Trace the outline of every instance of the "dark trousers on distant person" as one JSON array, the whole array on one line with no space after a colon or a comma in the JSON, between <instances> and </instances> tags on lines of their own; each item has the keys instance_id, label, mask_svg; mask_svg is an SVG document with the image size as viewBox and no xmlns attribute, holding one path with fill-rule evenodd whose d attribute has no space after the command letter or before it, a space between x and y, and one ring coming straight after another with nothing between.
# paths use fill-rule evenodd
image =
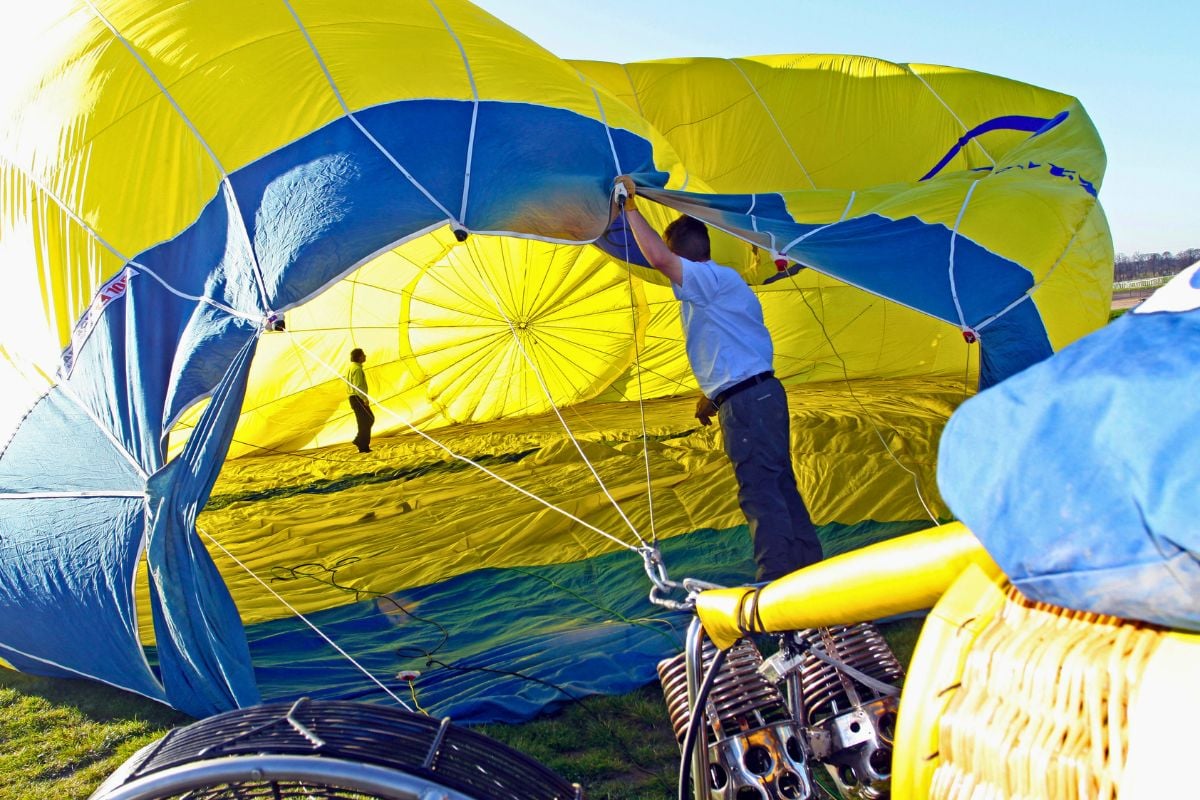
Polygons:
<instances>
[{"instance_id":1,"label":"dark trousers on distant person","mask_svg":"<svg viewBox=\"0 0 1200 800\"><path fill-rule=\"evenodd\" d=\"M371 429L376 418L366 401L357 395L350 395L349 402L357 420L357 434L353 442L361 453L370 451Z\"/></svg>"},{"instance_id":2,"label":"dark trousers on distant person","mask_svg":"<svg viewBox=\"0 0 1200 800\"><path fill-rule=\"evenodd\" d=\"M722 400L718 411L726 452L733 465L739 488L738 500L751 532L757 569L756 581L769 581L821 560L823 552L808 511L798 490L790 454L789 415L786 394L778 379L770 378Z\"/></svg>"}]
</instances>

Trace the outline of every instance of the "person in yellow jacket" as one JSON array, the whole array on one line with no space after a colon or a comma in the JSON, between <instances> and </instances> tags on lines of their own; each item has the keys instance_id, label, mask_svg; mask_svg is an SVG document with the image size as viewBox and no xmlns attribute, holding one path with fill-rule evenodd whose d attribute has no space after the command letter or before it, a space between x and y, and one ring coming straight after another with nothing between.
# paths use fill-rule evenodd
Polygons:
<instances>
[{"instance_id":1,"label":"person in yellow jacket","mask_svg":"<svg viewBox=\"0 0 1200 800\"><path fill-rule=\"evenodd\" d=\"M357 434L353 441L360 453L370 452L371 429L375 420L374 414L370 408L367 383L363 366L366 359L364 351L360 348L354 348L350 354L351 364L345 376L349 391L349 403L355 415L358 427Z\"/></svg>"}]
</instances>

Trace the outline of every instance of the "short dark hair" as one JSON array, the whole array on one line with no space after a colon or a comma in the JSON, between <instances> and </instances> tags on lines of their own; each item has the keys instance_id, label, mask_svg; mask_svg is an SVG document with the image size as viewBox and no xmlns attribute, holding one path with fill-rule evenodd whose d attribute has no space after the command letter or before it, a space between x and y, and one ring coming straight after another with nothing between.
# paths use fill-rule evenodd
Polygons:
<instances>
[{"instance_id":1,"label":"short dark hair","mask_svg":"<svg viewBox=\"0 0 1200 800\"><path fill-rule=\"evenodd\" d=\"M353 348L350 354L350 359L352 362L356 362L360 360L365 360L365 352L360 348Z\"/></svg>"},{"instance_id":2,"label":"short dark hair","mask_svg":"<svg viewBox=\"0 0 1200 800\"><path fill-rule=\"evenodd\" d=\"M667 226L664 232L663 237L669 249L675 254L692 261L706 261L710 259L710 240L707 226L702 222L692 217L686 215L682 215Z\"/></svg>"}]
</instances>

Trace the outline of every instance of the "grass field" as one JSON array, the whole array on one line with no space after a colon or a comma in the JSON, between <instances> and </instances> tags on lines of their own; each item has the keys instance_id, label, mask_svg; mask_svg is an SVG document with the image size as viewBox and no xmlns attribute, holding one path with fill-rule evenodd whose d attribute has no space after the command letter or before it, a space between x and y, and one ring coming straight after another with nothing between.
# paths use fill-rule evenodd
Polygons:
<instances>
[{"instance_id":1,"label":"grass field","mask_svg":"<svg viewBox=\"0 0 1200 800\"><path fill-rule=\"evenodd\" d=\"M33 677L0 668L0 800L84 800L113 771L136 750L192 719L152 701L89 681L55 680ZM593 800L635 800L674 797L679 755L659 688L656 683L621 697L592 697L565 706L522 725L485 725L477 729L535 758L572 781L580 783ZM921 623L917 620L907 620L880 626L902 663L908 662Z\"/></svg>"}]
</instances>

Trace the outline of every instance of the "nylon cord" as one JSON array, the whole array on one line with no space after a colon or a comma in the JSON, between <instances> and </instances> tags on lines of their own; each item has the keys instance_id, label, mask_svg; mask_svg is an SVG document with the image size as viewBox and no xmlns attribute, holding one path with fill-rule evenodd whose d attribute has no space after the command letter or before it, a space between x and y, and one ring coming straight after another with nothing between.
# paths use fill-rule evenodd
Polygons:
<instances>
[{"instance_id":1,"label":"nylon cord","mask_svg":"<svg viewBox=\"0 0 1200 800\"><path fill-rule=\"evenodd\" d=\"M867 419L886 452L897 465L912 477L915 492L920 503L933 524L938 525L938 520L930 508L921 490L917 473L904 465L891 449L873 417L864 404L855 393L846 362L837 349L823 321L818 315L796 279L795 274L791 274L789 279L812 315L835 356L841 365L844 381L851 396Z\"/></svg>"},{"instance_id":2,"label":"nylon cord","mask_svg":"<svg viewBox=\"0 0 1200 800\"><path fill-rule=\"evenodd\" d=\"M497 310L509 328L519 351L536 378L551 407L583 461L596 480L601 490L638 540L644 546L648 544L621 508L619 504L609 491L603 480L585 453L581 445L555 402L539 367L534 362L528 353L515 325L504 309L501 301L491 284L483 273L479 259L468 241L466 249L479 279L491 298Z\"/></svg>"},{"instance_id":3,"label":"nylon cord","mask_svg":"<svg viewBox=\"0 0 1200 800\"><path fill-rule=\"evenodd\" d=\"M427 441L441 449L453 458L473 466L494 479L523 495L564 516L594 532L625 548L636 552L638 548L599 528L585 521L556 505L513 483L466 456L457 453L425 432L417 428L381 403L374 397L368 394L368 400L383 410L396 421ZM323 366L340 381L349 387L349 383L342 374L310 349L301 343L293 335L292 340L294 344Z\"/></svg>"},{"instance_id":4,"label":"nylon cord","mask_svg":"<svg viewBox=\"0 0 1200 800\"><path fill-rule=\"evenodd\" d=\"M197 526L196 530L201 533L236 564L244 570L290 611L321 637L325 641L401 706L407 710L412 711L411 707L322 631L303 614L280 595L276 592L251 569L227 549L214 537L205 530Z\"/></svg>"},{"instance_id":5,"label":"nylon cord","mask_svg":"<svg viewBox=\"0 0 1200 800\"><path fill-rule=\"evenodd\" d=\"M648 435L646 423L644 397L642 382L642 370L640 362L640 346L637 335L637 315L634 294L633 273L627 266L626 271L630 296L630 305L634 336L635 373L637 378L638 403L642 434L643 454L646 476L648 510L651 530L651 543L656 546L658 541L654 511L652 480L648 448ZM630 247L628 225L624 238L625 264L629 264ZM622 203L622 211L624 211L624 203Z\"/></svg>"}]
</instances>

